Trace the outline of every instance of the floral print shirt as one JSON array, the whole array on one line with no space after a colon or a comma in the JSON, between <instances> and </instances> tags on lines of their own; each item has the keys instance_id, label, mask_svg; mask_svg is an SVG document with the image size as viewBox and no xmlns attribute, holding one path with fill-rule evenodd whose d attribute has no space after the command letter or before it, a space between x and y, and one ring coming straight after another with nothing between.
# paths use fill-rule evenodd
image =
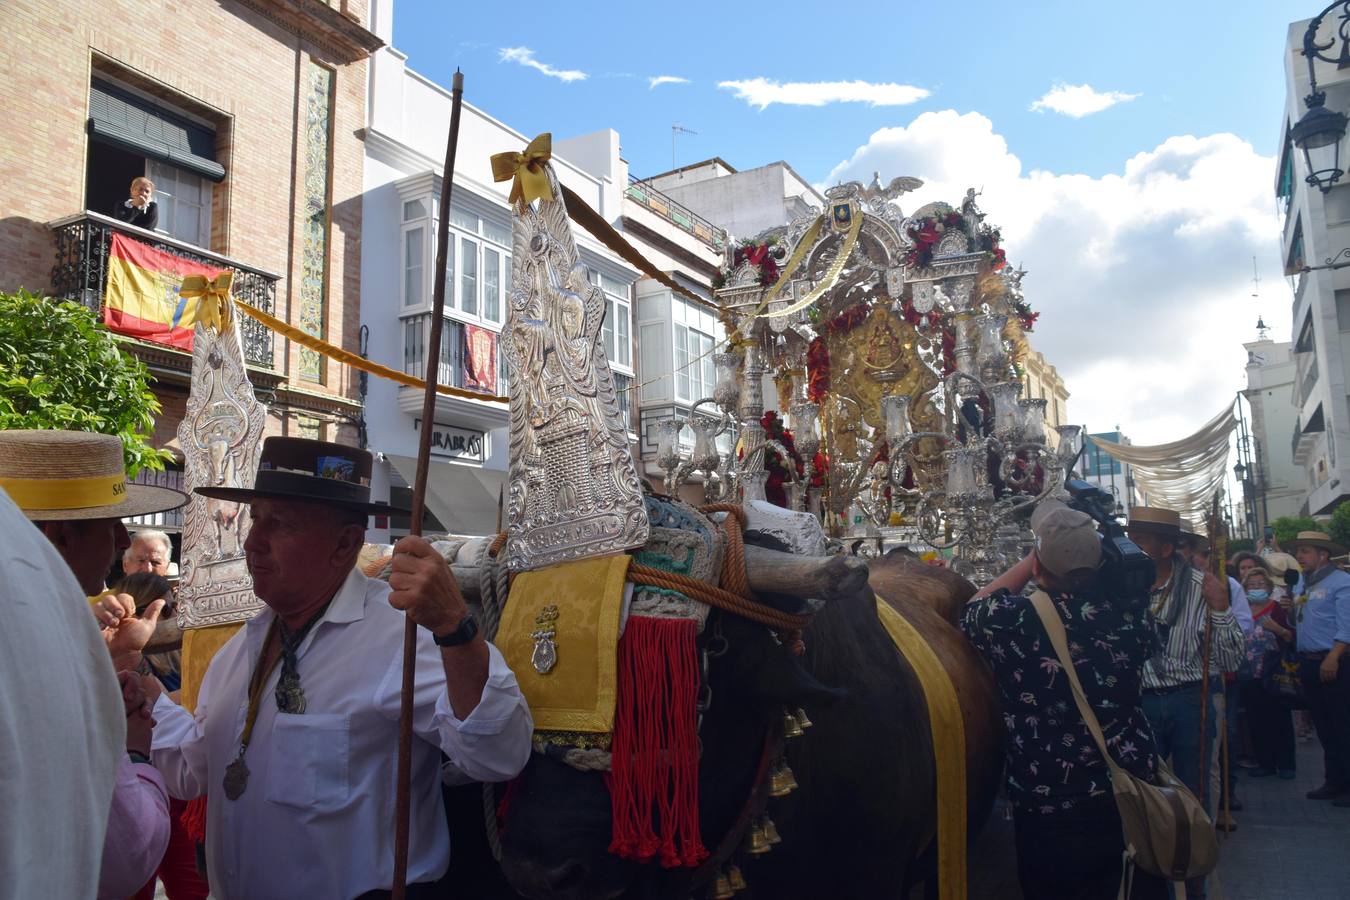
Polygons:
<instances>
[{"instance_id":1,"label":"floral print shirt","mask_svg":"<svg viewBox=\"0 0 1350 900\"><path fill-rule=\"evenodd\" d=\"M1029 598L1001 590L967 605L961 628L994 671L1007 735L1007 781L1009 797L1020 812L1047 815L1074 808L1082 799L1111 791L1109 772L1092 737L1081 718L1056 653ZM1071 659L1117 764L1140 777L1151 777L1155 772L1157 755L1153 735L1140 703L1142 666L1155 650L1155 637L1143 605L1131 611L1106 600L1061 593L1051 596L1066 628Z\"/></svg>"}]
</instances>

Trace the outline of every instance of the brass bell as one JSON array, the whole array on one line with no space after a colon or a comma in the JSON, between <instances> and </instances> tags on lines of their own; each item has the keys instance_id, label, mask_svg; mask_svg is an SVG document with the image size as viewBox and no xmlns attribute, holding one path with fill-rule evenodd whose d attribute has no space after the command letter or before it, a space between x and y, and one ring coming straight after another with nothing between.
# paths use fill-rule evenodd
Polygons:
<instances>
[{"instance_id":1,"label":"brass bell","mask_svg":"<svg viewBox=\"0 0 1350 900\"><path fill-rule=\"evenodd\" d=\"M765 832L757 822L751 826L749 833L747 852L752 855L761 855L768 852L771 848L771 844Z\"/></svg>"},{"instance_id":2,"label":"brass bell","mask_svg":"<svg viewBox=\"0 0 1350 900\"><path fill-rule=\"evenodd\" d=\"M735 890L726 874L719 873L712 890L710 897L714 900L729 900L735 895Z\"/></svg>"},{"instance_id":3,"label":"brass bell","mask_svg":"<svg viewBox=\"0 0 1350 900\"><path fill-rule=\"evenodd\" d=\"M776 798L784 797L796 789L798 785L791 769L785 761L776 765L770 777L769 796Z\"/></svg>"},{"instance_id":4,"label":"brass bell","mask_svg":"<svg viewBox=\"0 0 1350 900\"><path fill-rule=\"evenodd\" d=\"M813 723L808 717L803 708L796 708L794 716L797 721L800 728L807 729L813 727Z\"/></svg>"},{"instance_id":5,"label":"brass bell","mask_svg":"<svg viewBox=\"0 0 1350 900\"><path fill-rule=\"evenodd\" d=\"M767 816L762 817L762 830L770 846L780 843L782 839L773 821Z\"/></svg>"},{"instance_id":6,"label":"brass bell","mask_svg":"<svg viewBox=\"0 0 1350 900\"><path fill-rule=\"evenodd\" d=\"M802 736L804 732L802 728L794 714L785 710L783 715L784 733L785 738L794 738Z\"/></svg>"},{"instance_id":7,"label":"brass bell","mask_svg":"<svg viewBox=\"0 0 1350 900\"><path fill-rule=\"evenodd\" d=\"M738 892L746 889L747 885L741 871L737 865L733 864L729 866L728 875L728 879L733 890Z\"/></svg>"}]
</instances>

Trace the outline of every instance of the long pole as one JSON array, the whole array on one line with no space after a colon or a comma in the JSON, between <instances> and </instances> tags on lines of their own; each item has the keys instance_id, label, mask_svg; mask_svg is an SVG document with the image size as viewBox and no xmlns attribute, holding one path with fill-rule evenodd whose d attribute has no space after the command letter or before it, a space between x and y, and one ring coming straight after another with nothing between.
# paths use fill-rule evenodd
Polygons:
<instances>
[{"instance_id":1,"label":"long pole","mask_svg":"<svg viewBox=\"0 0 1350 900\"><path fill-rule=\"evenodd\" d=\"M410 534L420 535L425 505L425 499L435 407L445 300L445 283L449 235L448 226L462 103L463 75L457 70L453 77L451 121L440 194L436 265L430 333L427 345L428 355L416 470L410 516ZM402 667L402 687L399 728L396 793L395 852L392 900L402 900L405 896L409 845L410 791L414 678L417 636L417 624L409 617L405 622Z\"/></svg>"}]
</instances>

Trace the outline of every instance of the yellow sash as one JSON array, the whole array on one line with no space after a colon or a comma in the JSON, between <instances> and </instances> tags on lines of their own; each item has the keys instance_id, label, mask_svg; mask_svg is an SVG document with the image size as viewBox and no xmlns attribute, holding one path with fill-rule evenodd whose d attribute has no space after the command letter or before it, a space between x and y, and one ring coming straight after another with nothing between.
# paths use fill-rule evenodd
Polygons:
<instances>
[{"instance_id":1,"label":"yellow sash","mask_svg":"<svg viewBox=\"0 0 1350 900\"><path fill-rule=\"evenodd\" d=\"M909 621L878 596L877 601L878 616L901 654L916 672L924 691L929 713L937 782L938 897L942 900L964 900L967 894L967 867L966 863L967 831L966 757L963 720L955 689L943 666L929 645Z\"/></svg>"}]
</instances>

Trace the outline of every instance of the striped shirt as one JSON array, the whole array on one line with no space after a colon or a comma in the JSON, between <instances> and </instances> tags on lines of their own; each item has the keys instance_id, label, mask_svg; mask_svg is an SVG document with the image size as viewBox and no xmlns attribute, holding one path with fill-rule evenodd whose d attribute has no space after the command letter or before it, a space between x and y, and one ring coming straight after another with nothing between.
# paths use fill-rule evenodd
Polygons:
<instances>
[{"instance_id":1,"label":"striped shirt","mask_svg":"<svg viewBox=\"0 0 1350 900\"><path fill-rule=\"evenodd\" d=\"M1150 592L1149 607L1158 642L1155 654L1144 665L1142 683L1144 690L1177 687L1200 682L1202 678L1204 638L1206 615L1211 626L1211 650L1209 670L1212 677L1226 671L1236 671L1244 656L1245 640L1238 620L1232 609L1217 613L1209 609L1202 596L1204 572L1189 565L1179 555L1173 559L1172 574L1166 583Z\"/></svg>"}]
</instances>

